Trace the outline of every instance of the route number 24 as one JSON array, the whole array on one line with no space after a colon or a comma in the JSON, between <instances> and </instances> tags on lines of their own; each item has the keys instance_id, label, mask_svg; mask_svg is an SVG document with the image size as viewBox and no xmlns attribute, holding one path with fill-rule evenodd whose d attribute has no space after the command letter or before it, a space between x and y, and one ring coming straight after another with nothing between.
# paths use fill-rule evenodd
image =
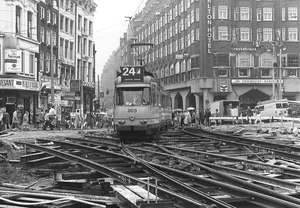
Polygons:
<instances>
[{"instance_id":1,"label":"route number 24","mask_svg":"<svg viewBox=\"0 0 300 208\"><path fill-rule=\"evenodd\" d=\"M141 73L141 68L137 68L133 67L129 68L128 67L124 67L122 70L123 77L124 76L131 76L140 75Z\"/></svg>"}]
</instances>

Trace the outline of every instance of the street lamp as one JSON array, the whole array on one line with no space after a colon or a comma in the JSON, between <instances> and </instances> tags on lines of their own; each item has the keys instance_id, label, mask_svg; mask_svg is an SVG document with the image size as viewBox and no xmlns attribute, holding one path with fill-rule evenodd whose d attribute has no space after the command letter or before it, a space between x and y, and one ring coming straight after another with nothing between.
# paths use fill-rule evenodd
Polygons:
<instances>
[{"instance_id":1,"label":"street lamp","mask_svg":"<svg viewBox=\"0 0 300 208\"><path fill-rule=\"evenodd\" d=\"M274 42L273 44L270 40L269 42L272 46L273 50L273 63L272 78L272 99L275 99L275 72L276 58L276 54L275 47Z\"/></svg>"}]
</instances>

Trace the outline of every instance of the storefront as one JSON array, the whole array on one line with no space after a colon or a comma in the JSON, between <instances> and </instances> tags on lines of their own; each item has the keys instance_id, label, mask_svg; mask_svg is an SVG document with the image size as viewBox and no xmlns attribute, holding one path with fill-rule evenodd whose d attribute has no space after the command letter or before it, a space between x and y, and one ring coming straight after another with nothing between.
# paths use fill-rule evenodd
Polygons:
<instances>
[{"instance_id":1,"label":"storefront","mask_svg":"<svg viewBox=\"0 0 300 208\"><path fill-rule=\"evenodd\" d=\"M30 80L26 80L19 78L0 78L0 93L1 91L0 106L2 107L6 107L6 110L12 118L13 113L17 108L20 112L19 117L22 122L23 115L25 111L29 111L29 123L35 123L35 117L32 115L35 115L38 102L39 86L39 82Z\"/></svg>"}]
</instances>

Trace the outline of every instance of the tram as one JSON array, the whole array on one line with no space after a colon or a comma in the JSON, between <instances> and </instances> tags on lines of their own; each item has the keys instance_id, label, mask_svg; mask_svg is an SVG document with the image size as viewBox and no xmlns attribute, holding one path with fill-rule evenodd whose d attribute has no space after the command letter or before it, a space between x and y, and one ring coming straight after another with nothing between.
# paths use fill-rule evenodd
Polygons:
<instances>
[{"instance_id":1,"label":"tram","mask_svg":"<svg viewBox=\"0 0 300 208\"><path fill-rule=\"evenodd\" d=\"M162 128L166 128L172 124L172 113L171 98L168 92L165 91L160 85L158 81L153 75L152 73L146 71L144 66L127 66L125 67L120 67L120 73L118 73L115 83L114 127L120 138L124 138L130 136L151 137L155 137Z\"/></svg>"}]
</instances>

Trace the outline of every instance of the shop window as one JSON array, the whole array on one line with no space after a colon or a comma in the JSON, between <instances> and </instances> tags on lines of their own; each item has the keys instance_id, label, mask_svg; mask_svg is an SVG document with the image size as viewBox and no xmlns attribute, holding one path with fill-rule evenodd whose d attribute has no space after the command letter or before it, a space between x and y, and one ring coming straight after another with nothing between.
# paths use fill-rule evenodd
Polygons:
<instances>
[{"instance_id":1,"label":"shop window","mask_svg":"<svg viewBox=\"0 0 300 208\"><path fill-rule=\"evenodd\" d=\"M228 70L226 69L218 69L218 76L221 77L228 77Z\"/></svg>"},{"instance_id":2,"label":"shop window","mask_svg":"<svg viewBox=\"0 0 300 208\"><path fill-rule=\"evenodd\" d=\"M229 66L229 54L217 54L215 55L214 56L214 66Z\"/></svg>"},{"instance_id":3,"label":"shop window","mask_svg":"<svg viewBox=\"0 0 300 208\"><path fill-rule=\"evenodd\" d=\"M297 75L297 70L295 69L288 69L286 70L287 74L287 77L296 77Z\"/></svg>"},{"instance_id":4,"label":"shop window","mask_svg":"<svg viewBox=\"0 0 300 208\"><path fill-rule=\"evenodd\" d=\"M241 77L249 77L250 75L250 69L238 69L238 76Z\"/></svg>"},{"instance_id":5,"label":"shop window","mask_svg":"<svg viewBox=\"0 0 300 208\"><path fill-rule=\"evenodd\" d=\"M264 77L270 77L271 75L271 69L262 69L261 72L261 76Z\"/></svg>"}]
</instances>

